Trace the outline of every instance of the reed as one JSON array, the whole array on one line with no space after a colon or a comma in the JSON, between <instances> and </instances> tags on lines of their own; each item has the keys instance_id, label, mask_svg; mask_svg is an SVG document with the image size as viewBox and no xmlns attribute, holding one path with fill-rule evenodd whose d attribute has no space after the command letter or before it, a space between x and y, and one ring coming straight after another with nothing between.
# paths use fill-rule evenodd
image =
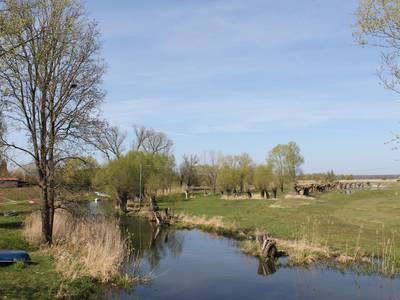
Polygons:
<instances>
[{"instance_id":1,"label":"reed","mask_svg":"<svg viewBox=\"0 0 400 300\"><path fill-rule=\"evenodd\" d=\"M52 247L42 247L42 251L48 252L54 257L57 270L65 276L72 279L89 276L103 282L107 282L111 281L120 274L120 268L130 252L126 238L124 238L118 224L117 220L98 216L96 218L73 214L65 211L60 211L55 214L54 222L53 243ZM25 222L24 231L24 235L31 244L40 245L42 241L41 226L41 218L40 213L36 212L28 216Z\"/></svg>"},{"instance_id":2,"label":"reed","mask_svg":"<svg viewBox=\"0 0 400 300\"><path fill-rule=\"evenodd\" d=\"M388 237L385 226L382 222L381 228L376 230L376 248L373 262L375 269L379 272L387 275L392 276L396 275L400 273L400 261L397 255L396 250L397 246L396 241L396 237L397 231L392 230Z\"/></svg>"}]
</instances>

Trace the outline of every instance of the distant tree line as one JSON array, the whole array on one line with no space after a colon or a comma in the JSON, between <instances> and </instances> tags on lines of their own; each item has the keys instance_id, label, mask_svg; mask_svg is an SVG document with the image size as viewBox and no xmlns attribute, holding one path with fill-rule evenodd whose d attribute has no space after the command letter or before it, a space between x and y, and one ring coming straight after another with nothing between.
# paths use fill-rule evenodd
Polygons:
<instances>
[{"instance_id":1,"label":"distant tree line","mask_svg":"<svg viewBox=\"0 0 400 300\"><path fill-rule=\"evenodd\" d=\"M248 193L255 190L260 191L262 197L268 198L271 194L276 197L278 189L283 192L286 186L295 181L297 176L301 173L301 169L304 159L300 152L300 149L294 141L287 144L280 144L274 147L268 154L264 163L257 165L247 152L237 155L229 155L225 156L220 153L210 152L205 155L205 160L201 163L197 155L189 155L184 157L179 169L179 176L181 185L185 185L189 189L195 186L203 186L209 188L213 194L221 193L229 195L234 194Z\"/></svg>"}]
</instances>

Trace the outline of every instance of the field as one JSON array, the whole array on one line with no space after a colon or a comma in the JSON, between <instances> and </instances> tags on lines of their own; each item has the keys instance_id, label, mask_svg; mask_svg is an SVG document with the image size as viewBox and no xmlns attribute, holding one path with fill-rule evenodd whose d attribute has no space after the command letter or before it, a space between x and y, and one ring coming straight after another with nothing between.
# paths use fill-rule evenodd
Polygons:
<instances>
[{"instance_id":1,"label":"field","mask_svg":"<svg viewBox=\"0 0 400 300\"><path fill-rule=\"evenodd\" d=\"M395 259L399 259L400 253L399 233L400 225L400 184L391 182L386 184L384 188L377 190L366 190L354 191L350 196L339 192L333 192L315 195L310 199L290 199L280 198L276 200L223 200L218 197L197 195L194 199L186 200L180 195L165 197L160 201L161 207L169 207L177 213L183 213L188 215L212 217L221 216L226 223L233 223L242 228L265 231L275 238L286 239L305 239L309 241L318 243L344 255L358 255L381 256L383 251L397 254Z\"/></svg>"}]
</instances>

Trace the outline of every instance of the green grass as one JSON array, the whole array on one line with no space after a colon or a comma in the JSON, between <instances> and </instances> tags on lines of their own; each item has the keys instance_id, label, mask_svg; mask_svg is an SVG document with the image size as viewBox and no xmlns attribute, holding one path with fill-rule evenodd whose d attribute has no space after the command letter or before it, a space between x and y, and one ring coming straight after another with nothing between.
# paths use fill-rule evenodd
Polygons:
<instances>
[{"instance_id":1,"label":"green grass","mask_svg":"<svg viewBox=\"0 0 400 300\"><path fill-rule=\"evenodd\" d=\"M400 184L389 184L386 190L370 190L356 191L350 195L346 195L339 192L334 192L314 195L315 199L307 200L291 199L265 200L222 200L218 197L210 196L197 196L193 199L185 200L181 195L173 195L160 199L160 207L169 207L175 211L191 215L211 217L216 216L222 216L224 221L234 223L241 228L253 230L259 229L267 232L275 238L290 239L296 239L303 237L319 243L343 254L352 255L357 251L362 254L377 256L382 252L382 243L390 238L397 258L400 262L400 239L399 235L400 225Z\"/></svg>"},{"instance_id":2,"label":"green grass","mask_svg":"<svg viewBox=\"0 0 400 300\"><path fill-rule=\"evenodd\" d=\"M27 200L39 198L38 191L34 188L22 188L18 189L0 189L0 211L16 210L18 216L10 217L0 216L0 249L19 249L28 251L34 263L30 265L17 264L0 267L0 299L53 299L57 298L74 299L95 299L98 292L98 286L89 278L83 278L76 280L67 280L61 277L56 271L52 258L43 254L37 249L31 248L22 236L22 227L25 216L34 209L38 209L36 205L29 204Z\"/></svg>"}]
</instances>

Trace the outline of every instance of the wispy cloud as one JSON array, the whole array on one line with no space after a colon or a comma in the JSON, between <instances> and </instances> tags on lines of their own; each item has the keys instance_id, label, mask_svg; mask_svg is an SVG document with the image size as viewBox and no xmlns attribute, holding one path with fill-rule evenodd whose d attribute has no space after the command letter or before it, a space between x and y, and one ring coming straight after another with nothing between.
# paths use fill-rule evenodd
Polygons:
<instances>
[{"instance_id":1,"label":"wispy cloud","mask_svg":"<svg viewBox=\"0 0 400 300\"><path fill-rule=\"evenodd\" d=\"M306 127L333 121L360 120L386 120L391 119L396 120L400 114L400 107L396 102L391 102L381 105L371 101L358 101L343 99L333 101L308 99L297 96L295 100L273 99L269 98L263 99L237 100L209 101L185 101L174 99L141 99L122 102L118 105L106 106L107 115L115 122L125 126L135 120L142 123L150 124L154 123L164 126L166 131L174 132L173 128L183 128L178 133L182 135L187 135L209 133L228 133L255 132L274 127L286 128L297 127Z\"/></svg>"}]
</instances>

